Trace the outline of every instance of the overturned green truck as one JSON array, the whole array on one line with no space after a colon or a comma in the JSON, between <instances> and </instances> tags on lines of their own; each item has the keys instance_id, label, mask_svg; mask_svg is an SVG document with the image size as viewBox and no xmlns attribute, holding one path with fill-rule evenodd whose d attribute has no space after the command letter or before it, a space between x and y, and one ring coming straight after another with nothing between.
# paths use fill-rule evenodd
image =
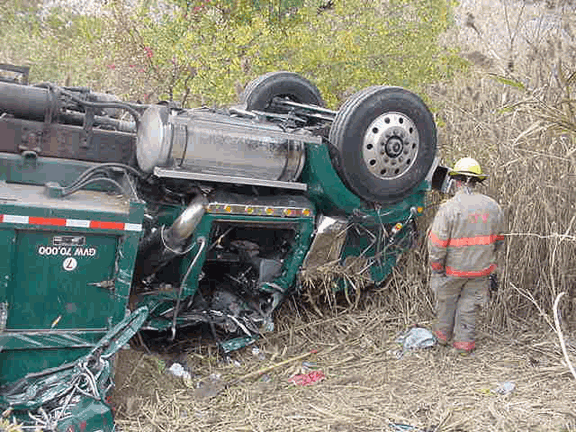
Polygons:
<instances>
[{"instance_id":1,"label":"overturned green truck","mask_svg":"<svg viewBox=\"0 0 576 432\"><path fill-rule=\"evenodd\" d=\"M28 85L26 68L9 67L14 74L0 82L0 409L29 430L81 431L114 430L113 419L106 397L113 386L112 366L115 353L140 329L162 332L170 339L182 328L207 323L224 352L246 345L273 328L274 311L321 267L347 269L378 285L388 276L399 254L411 245L416 234L415 220L422 212L427 192L444 181L445 169L436 165L436 125L425 103L416 95L400 87L372 86L352 95L338 111L326 109L318 87L300 75L288 72L267 73L246 85L238 104L225 109L213 108L182 109L171 101L150 105L123 102L113 95L97 93L81 87L63 87L48 83ZM334 284L344 290L350 288L344 276Z\"/></svg>"}]
</instances>

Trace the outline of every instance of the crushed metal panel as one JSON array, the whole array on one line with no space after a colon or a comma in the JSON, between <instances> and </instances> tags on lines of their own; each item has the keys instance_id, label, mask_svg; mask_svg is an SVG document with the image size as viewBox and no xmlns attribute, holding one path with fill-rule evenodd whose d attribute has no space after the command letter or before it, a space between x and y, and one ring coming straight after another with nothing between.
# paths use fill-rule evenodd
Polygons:
<instances>
[{"instance_id":1,"label":"crushed metal panel","mask_svg":"<svg viewBox=\"0 0 576 432\"><path fill-rule=\"evenodd\" d=\"M119 349L126 344L139 329L148 315L148 308L142 307L127 316L94 345L89 353L73 362L27 375L15 382L0 387L0 411L10 408L25 429L66 430L70 427L85 425L78 430L99 430L111 432L115 429L111 410L105 399L113 385L111 360Z\"/></svg>"},{"instance_id":2,"label":"crushed metal panel","mask_svg":"<svg viewBox=\"0 0 576 432\"><path fill-rule=\"evenodd\" d=\"M344 218L337 218L325 216L320 216L318 224L317 232L309 251L304 261L303 270L312 270L320 266L330 263L337 263L340 259L343 246L346 240L346 236L348 220Z\"/></svg>"}]
</instances>

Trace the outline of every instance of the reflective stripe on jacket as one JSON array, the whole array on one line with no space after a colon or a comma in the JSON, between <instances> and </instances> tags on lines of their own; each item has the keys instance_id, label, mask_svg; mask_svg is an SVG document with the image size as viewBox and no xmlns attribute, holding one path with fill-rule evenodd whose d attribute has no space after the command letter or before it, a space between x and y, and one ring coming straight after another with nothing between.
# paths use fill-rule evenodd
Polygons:
<instances>
[{"instance_id":1,"label":"reflective stripe on jacket","mask_svg":"<svg viewBox=\"0 0 576 432\"><path fill-rule=\"evenodd\" d=\"M434 219L429 235L428 241L429 261L433 272L459 277L476 277L488 275L496 269L496 252L504 240L504 226L503 213L499 205L491 198L463 187L455 196L440 207Z\"/></svg>"}]
</instances>

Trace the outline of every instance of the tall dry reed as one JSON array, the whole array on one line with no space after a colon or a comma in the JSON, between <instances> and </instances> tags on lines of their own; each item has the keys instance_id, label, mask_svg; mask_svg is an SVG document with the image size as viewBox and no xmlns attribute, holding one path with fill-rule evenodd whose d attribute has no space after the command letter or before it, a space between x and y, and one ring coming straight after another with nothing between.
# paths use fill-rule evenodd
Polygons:
<instances>
[{"instance_id":1,"label":"tall dry reed","mask_svg":"<svg viewBox=\"0 0 576 432\"><path fill-rule=\"evenodd\" d=\"M469 57L477 63L472 77L460 78L448 84L440 84L430 88L430 97L439 108L437 118L440 125L440 151L444 162L451 164L460 157L469 156L476 158L490 177L481 191L495 198L505 209L508 226L505 248L500 257L500 288L486 316L489 325L502 330L524 326L553 325L552 305L559 292L566 292L560 306L563 326L576 327L576 214L575 210L576 162L575 156L576 104L573 95L576 78L576 39L572 31L576 24L573 13L560 13L552 26L549 21L540 20L541 26L532 38L520 38L523 19L535 25L533 20L522 16L522 9L505 9L510 25L508 50L494 55L490 62L478 52L482 45L470 44L463 49L476 54Z\"/></svg>"},{"instance_id":2,"label":"tall dry reed","mask_svg":"<svg viewBox=\"0 0 576 432\"><path fill-rule=\"evenodd\" d=\"M504 208L508 227L505 246L499 257L500 289L493 295L483 323L498 331L547 328L554 329L553 304L560 292L566 293L559 305L562 325L570 330L576 327L576 144L574 137L576 130L576 102L572 95L576 81L576 39L571 32L576 26L575 14L561 13L555 26L550 26L548 21L540 20L541 28L532 29L533 37L520 39L520 29L535 21L520 9L512 10L509 6L506 11L510 36L508 48L491 56L480 53L482 38L475 44L462 45L463 55L472 61L472 73L430 87L428 93L439 127L439 149L443 164L451 166L459 157L470 156L476 158L489 176L488 181L478 187L479 191L495 198ZM434 300L428 286L429 275L425 234L440 202L449 197L433 192L430 197L425 215L418 222L422 236L417 247L404 255L390 278L381 286L366 295L366 304L375 306L391 316L397 316L403 325L433 319Z\"/></svg>"}]
</instances>

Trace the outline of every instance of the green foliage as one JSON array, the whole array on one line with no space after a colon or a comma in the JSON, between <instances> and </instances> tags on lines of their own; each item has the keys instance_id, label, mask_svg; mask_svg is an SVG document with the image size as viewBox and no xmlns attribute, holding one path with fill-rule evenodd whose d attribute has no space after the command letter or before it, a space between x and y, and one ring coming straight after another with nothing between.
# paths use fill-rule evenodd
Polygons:
<instances>
[{"instance_id":1,"label":"green foliage","mask_svg":"<svg viewBox=\"0 0 576 432\"><path fill-rule=\"evenodd\" d=\"M219 105L233 102L246 83L261 74L276 70L287 70L301 73L318 85L328 105L334 107L353 92L374 84L398 85L420 92L423 85L445 79L466 66L454 52L443 48L436 42L437 38L451 23L451 5L443 0L394 0L382 3L374 0L337 0L320 4L315 0L168 0L161 4L153 0L142 0L137 8L128 7L125 0L112 0L104 11L105 17L74 16L63 10L55 10L46 16L16 0L0 18L0 34L7 43L0 53L0 61L31 66L32 81L48 81L88 86L144 102L154 102L158 99L171 99L183 102L184 106Z\"/></svg>"},{"instance_id":2,"label":"green foliage","mask_svg":"<svg viewBox=\"0 0 576 432\"><path fill-rule=\"evenodd\" d=\"M63 10L54 9L50 12L41 13L37 8L28 6L22 1L12 1L5 4L0 15L0 36L3 41L3 47L0 51L0 61L14 64L31 66L31 81L49 81L63 83L72 80L76 83L80 82L84 85L91 85L103 77L99 69L104 21L100 18L73 15Z\"/></svg>"},{"instance_id":3,"label":"green foliage","mask_svg":"<svg viewBox=\"0 0 576 432\"><path fill-rule=\"evenodd\" d=\"M218 104L230 102L247 82L257 76L272 70L288 70L302 73L318 85L329 106L335 106L346 96L369 85L378 84L400 85L418 91L423 84L446 78L453 70L462 68L463 64L454 53L442 48L434 41L448 27L450 12L445 1L393 1L386 7L373 0L358 0L336 1L333 6L322 11L310 4L294 9L263 1L257 4L244 0L214 0L210 2L187 4L185 8L180 6L172 17L159 24L150 19L130 21L139 24L128 31L140 33L143 46L151 47L157 54L151 60L159 75L172 76L168 89L162 89L168 96L187 95L190 104L211 103Z\"/></svg>"}]
</instances>

